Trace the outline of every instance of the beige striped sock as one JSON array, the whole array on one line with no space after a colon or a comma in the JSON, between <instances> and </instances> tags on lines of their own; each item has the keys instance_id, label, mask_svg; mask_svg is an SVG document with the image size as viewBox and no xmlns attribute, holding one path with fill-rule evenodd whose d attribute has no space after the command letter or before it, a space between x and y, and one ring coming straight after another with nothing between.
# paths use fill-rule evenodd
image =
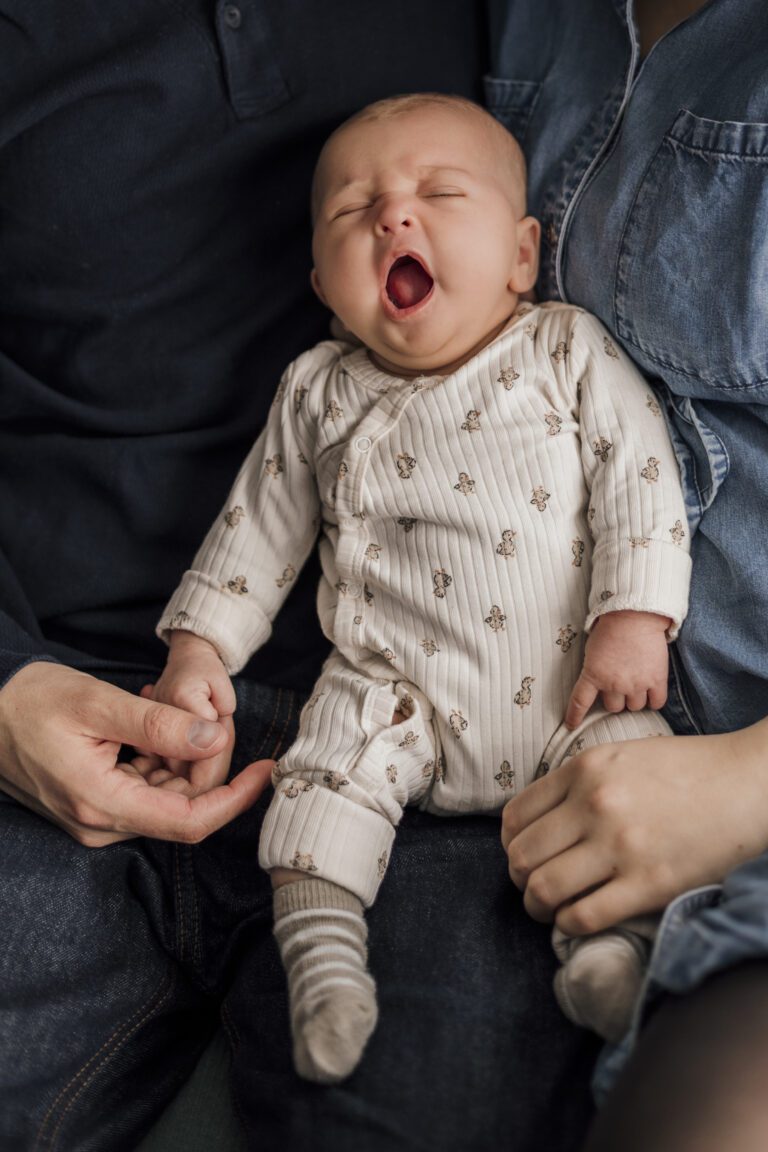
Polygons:
<instances>
[{"instance_id":1,"label":"beige striped sock","mask_svg":"<svg viewBox=\"0 0 768 1152\"><path fill-rule=\"evenodd\" d=\"M274 893L275 935L287 975L294 1050L294 1064L299 1075L306 1079L322 1083L336 1083L350 1074L357 1065L377 1019L375 984L367 969L366 929L361 903L352 893L328 881L310 878L281 885Z\"/></svg>"}]
</instances>

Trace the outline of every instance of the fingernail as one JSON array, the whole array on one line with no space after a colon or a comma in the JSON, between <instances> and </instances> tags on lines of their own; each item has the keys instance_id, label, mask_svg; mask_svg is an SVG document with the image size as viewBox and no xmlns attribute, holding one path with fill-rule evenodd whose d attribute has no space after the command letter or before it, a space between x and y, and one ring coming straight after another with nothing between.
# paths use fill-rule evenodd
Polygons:
<instances>
[{"instance_id":1,"label":"fingernail","mask_svg":"<svg viewBox=\"0 0 768 1152\"><path fill-rule=\"evenodd\" d=\"M221 730L219 725L202 720L198 720L189 727L188 734L188 741L194 746L201 749L206 749L210 747L218 740Z\"/></svg>"}]
</instances>

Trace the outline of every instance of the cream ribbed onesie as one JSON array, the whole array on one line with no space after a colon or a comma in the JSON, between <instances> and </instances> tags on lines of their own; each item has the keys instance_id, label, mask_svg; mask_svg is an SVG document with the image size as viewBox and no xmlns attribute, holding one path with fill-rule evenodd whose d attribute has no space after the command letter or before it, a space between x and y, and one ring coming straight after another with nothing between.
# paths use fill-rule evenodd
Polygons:
<instances>
[{"instance_id":1,"label":"cream ribbed onesie","mask_svg":"<svg viewBox=\"0 0 768 1152\"><path fill-rule=\"evenodd\" d=\"M469 362L447 377L397 379L376 369L364 348L326 341L300 357L284 373L265 429L240 470L229 500L166 609L157 631L188 629L212 642L232 674L268 639L272 621L318 536L323 571L317 603L323 629L335 647L302 714L298 737L275 770L275 795L266 818L260 848L261 865L303 870L350 889L368 906L374 899L404 804L417 803L434 813L494 812L529 782L588 744L668 732L658 715L648 712L610 716L596 707L576 734L562 727L566 704L581 669L585 636L598 615L625 608L670 616L673 637L686 612L690 568L686 520L677 467L658 404L641 375L594 318L576 307L554 303L519 306L511 325Z\"/></svg>"}]
</instances>

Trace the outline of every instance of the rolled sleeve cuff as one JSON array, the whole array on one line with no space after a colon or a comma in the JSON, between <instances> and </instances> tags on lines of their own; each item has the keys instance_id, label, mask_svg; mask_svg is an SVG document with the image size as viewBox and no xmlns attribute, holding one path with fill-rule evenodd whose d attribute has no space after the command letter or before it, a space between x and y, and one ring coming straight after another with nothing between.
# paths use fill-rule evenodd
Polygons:
<instances>
[{"instance_id":1,"label":"rolled sleeve cuff","mask_svg":"<svg viewBox=\"0 0 768 1152\"><path fill-rule=\"evenodd\" d=\"M329 789L315 785L295 793L288 779L281 781L265 818L259 848L259 863L266 871L279 867L306 871L308 875L328 880L354 893L367 908L372 905L386 869L395 833L392 824L378 812L354 803Z\"/></svg>"},{"instance_id":2,"label":"rolled sleeve cuff","mask_svg":"<svg viewBox=\"0 0 768 1152\"><path fill-rule=\"evenodd\" d=\"M652 540L615 540L597 547L593 558L592 583L589 601L589 612L585 627L589 632L598 617L607 613L627 610L652 613L668 617L673 621L666 634L670 641L676 639L687 612L691 570L690 556L676 545Z\"/></svg>"},{"instance_id":3,"label":"rolled sleeve cuff","mask_svg":"<svg viewBox=\"0 0 768 1152\"><path fill-rule=\"evenodd\" d=\"M272 631L271 621L251 598L249 590L235 591L216 583L203 573L187 572L165 609L156 629L158 637L168 644L171 631L188 631L210 642L217 650L228 672L233 676L243 668L252 654L266 643Z\"/></svg>"}]
</instances>

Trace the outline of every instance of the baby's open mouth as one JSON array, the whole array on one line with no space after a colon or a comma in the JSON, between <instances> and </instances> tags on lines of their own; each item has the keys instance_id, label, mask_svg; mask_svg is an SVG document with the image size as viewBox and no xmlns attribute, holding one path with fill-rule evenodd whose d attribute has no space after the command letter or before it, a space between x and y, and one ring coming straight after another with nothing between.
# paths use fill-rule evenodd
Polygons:
<instances>
[{"instance_id":1,"label":"baby's open mouth","mask_svg":"<svg viewBox=\"0 0 768 1152\"><path fill-rule=\"evenodd\" d=\"M388 272L386 284L386 291L389 299L397 309L407 309L421 303L431 291L434 281L424 267L416 258L407 255L397 258Z\"/></svg>"}]
</instances>

